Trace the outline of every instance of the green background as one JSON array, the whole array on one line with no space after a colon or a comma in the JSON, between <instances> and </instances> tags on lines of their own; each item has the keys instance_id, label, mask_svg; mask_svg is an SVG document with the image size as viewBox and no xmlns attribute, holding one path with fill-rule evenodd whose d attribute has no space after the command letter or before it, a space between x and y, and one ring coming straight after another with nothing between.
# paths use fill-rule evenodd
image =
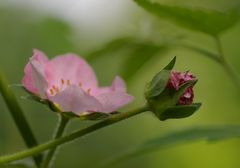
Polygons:
<instances>
[{"instance_id":1,"label":"green background","mask_svg":"<svg viewBox=\"0 0 240 168\"><path fill-rule=\"evenodd\" d=\"M37 12L28 7L24 8L0 6L0 67L5 73L11 84L21 83L24 67L32 53L33 48L41 49L51 58L56 55L73 52L85 57L90 61L96 72L101 85L109 85L116 74L128 77L126 67L126 61L134 52L135 56L127 63L133 66L142 58L150 52L143 48L148 44L167 44L171 46L170 50L160 52L150 59L145 60L144 65L136 71L127 80L129 92L136 97L135 102L124 109L130 109L145 104L143 93L145 85L173 56L177 56L176 69L182 71L189 70L196 75L199 81L195 88L195 101L203 103L201 109L191 117L184 119L161 122L149 112L103 129L83 138L63 146L57 155L53 168L97 167L100 162L111 156L157 136L177 130L190 127L223 124L238 124L240 120L240 101L239 90L219 64L198 53L172 45L172 41L186 41L191 44L195 44L216 51L215 43L210 37L202 33L186 30L165 20L160 21L155 17L149 14L132 2L129 2L128 11L123 18L115 21L120 27L110 27L114 24L109 23L109 34L103 35L101 31L92 33L92 29L81 31L81 25L76 28L62 18L48 15L43 12ZM126 161L113 167L131 167L136 166L140 168L171 168L175 167L182 168L201 167L238 168L240 164L239 155L240 142L237 138L212 144L204 142L193 143L176 146ZM57 115L42 105L28 100L20 99L26 93L19 88L12 87L36 136L41 143L48 141L51 137L58 120ZM0 155L9 154L26 148L19 133L1 96L0 98ZM226 58L240 75L240 37L240 23L236 25L224 33L221 37ZM207 8L223 11L239 5L237 0L204 0L200 1L194 0L164 0L159 2L172 5ZM144 44L136 52L136 47L131 45L126 47L107 47L104 51L100 48L113 39L129 36ZM68 128L68 133L94 123L94 121L84 121L74 120ZM99 26L103 23L99 22Z\"/></svg>"}]
</instances>

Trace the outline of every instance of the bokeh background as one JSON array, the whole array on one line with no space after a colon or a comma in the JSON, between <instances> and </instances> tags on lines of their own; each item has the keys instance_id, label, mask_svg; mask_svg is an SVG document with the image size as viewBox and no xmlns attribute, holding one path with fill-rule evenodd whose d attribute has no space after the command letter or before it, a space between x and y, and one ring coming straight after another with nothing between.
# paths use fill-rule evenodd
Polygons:
<instances>
[{"instance_id":1,"label":"bokeh background","mask_svg":"<svg viewBox=\"0 0 240 168\"><path fill-rule=\"evenodd\" d=\"M136 97L135 102L124 109L132 108L145 104L143 95L145 85L173 56L177 56L176 70L190 70L200 79L195 88L196 102L203 102L202 109L189 118L178 120L172 120L161 122L150 113L140 115L96 132L88 136L63 146L55 159L54 168L78 167L91 168L97 167L99 162L111 156L154 137L185 128L197 126L224 124L238 124L240 120L240 99L239 90L219 64L201 54L173 45L177 42L186 42L197 45L216 52L215 43L210 37L202 33L186 30L166 20L160 20L146 12L130 0L51 0L0 0L0 66L12 85L20 83L23 76L23 69L32 53L32 48L37 48L43 51L51 58L57 55L69 52L74 52L87 59L95 69L101 85L109 85L114 76L118 74L124 77L127 81L129 92ZM135 166L142 168L175 168L200 168L205 167L210 168L214 167L225 168L238 168L240 164L239 155L240 140L235 139L213 143L200 142L176 146L126 161L114 166L118 168L123 167L129 168ZM38 103L22 99L20 97L27 94L15 86L13 89L38 140L42 143L47 141L51 138L58 120L57 115ZM26 148L20 135L1 96L0 98L0 155L12 153ZM236 25L224 33L221 37L226 58L240 75L240 23ZM180 0L157 0L163 4L203 8L224 11L239 5L239 0ZM95 122L92 121L82 121L74 120L68 128L68 132L82 128ZM156 49L155 45L162 47ZM144 60L142 65L139 60Z\"/></svg>"}]
</instances>

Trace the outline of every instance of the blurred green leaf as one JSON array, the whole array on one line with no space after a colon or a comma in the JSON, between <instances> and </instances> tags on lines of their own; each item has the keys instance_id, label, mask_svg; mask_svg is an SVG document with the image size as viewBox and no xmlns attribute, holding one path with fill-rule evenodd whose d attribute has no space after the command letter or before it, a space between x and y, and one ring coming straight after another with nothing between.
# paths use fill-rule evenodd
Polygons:
<instances>
[{"instance_id":1,"label":"blurred green leaf","mask_svg":"<svg viewBox=\"0 0 240 168\"><path fill-rule=\"evenodd\" d=\"M35 23L30 27L29 28L29 33L28 37L35 46L32 47L42 49L47 53L50 55L60 54L64 54L67 52L74 52L78 51L78 49L76 45L71 40L72 33L72 28L66 23L63 20L55 18L47 17L49 18L44 18ZM49 52L49 48L51 49Z\"/></svg>"},{"instance_id":2,"label":"blurred green leaf","mask_svg":"<svg viewBox=\"0 0 240 168\"><path fill-rule=\"evenodd\" d=\"M8 86L8 82L6 78L0 69L0 92L7 106L20 133L25 142L26 146L30 148L38 145L37 141L25 116L23 111L22 110L15 97L15 96L11 90ZM42 155L41 154L39 155L33 156L36 165L40 165L42 159Z\"/></svg>"},{"instance_id":3,"label":"blurred green leaf","mask_svg":"<svg viewBox=\"0 0 240 168\"><path fill-rule=\"evenodd\" d=\"M0 166L0 168L29 168L31 167L27 165L22 163L16 164L18 163L14 164L11 164Z\"/></svg>"},{"instance_id":4,"label":"blurred green leaf","mask_svg":"<svg viewBox=\"0 0 240 168\"><path fill-rule=\"evenodd\" d=\"M182 47L186 49L194 51L198 53L202 54L202 55L212 59L212 60L216 60L214 61L221 63L221 59L219 55L218 54L211 51L209 51L203 48L201 48L197 46L186 44L177 44L177 46Z\"/></svg>"},{"instance_id":5,"label":"blurred green leaf","mask_svg":"<svg viewBox=\"0 0 240 168\"><path fill-rule=\"evenodd\" d=\"M89 53L87 57L87 60L91 62L91 61L102 58L103 57L108 56L109 53L116 52L120 50L127 49L130 51L130 54L125 56L126 58L125 62L123 63L121 72L120 73L122 77L126 80L132 79L130 78L135 75L135 74L147 61L156 56L157 56L157 54L166 52L169 48L169 44L164 44L156 45L149 41L143 41L136 39L132 37L122 37L113 40L107 43L101 47Z\"/></svg>"},{"instance_id":6,"label":"blurred green leaf","mask_svg":"<svg viewBox=\"0 0 240 168\"><path fill-rule=\"evenodd\" d=\"M161 52L162 53L167 51L168 50L168 46L166 45L156 45L152 44L145 42L147 43L141 43L137 44L136 42L136 47L130 55L128 55L126 60L122 66L122 72L120 73L123 78L127 80L128 80L133 76L134 76L139 69L148 61L154 57L159 56L157 55Z\"/></svg>"},{"instance_id":7,"label":"blurred green leaf","mask_svg":"<svg viewBox=\"0 0 240 168\"><path fill-rule=\"evenodd\" d=\"M120 37L122 38L118 38L111 41L102 46L95 50L90 52L90 53L87 54L87 60L91 62L92 61L99 58L104 57L108 54L112 52L114 52L118 51L118 50L130 45L133 43L133 39L130 37Z\"/></svg>"},{"instance_id":8,"label":"blurred green leaf","mask_svg":"<svg viewBox=\"0 0 240 168\"><path fill-rule=\"evenodd\" d=\"M217 126L199 127L187 129L175 132L165 135L151 139L142 144L131 149L123 152L117 155L111 157L103 163L104 167L109 167L113 165L138 156L146 155L146 154L177 145L195 142L197 141L206 140L212 142L220 141L225 140L231 138L239 138L240 136L240 126L238 125L230 125L228 126Z\"/></svg>"},{"instance_id":9,"label":"blurred green leaf","mask_svg":"<svg viewBox=\"0 0 240 168\"><path fill-rule=\"evenodd\" d=\"M27 10L19 9L18 10L9 8L4 9L0 8L0 27L1 25L0 34L0 49L3 56L0 63L4 68L5 64L4 63L11 61L13 65L17 64L20 65L26 63L27 58L31 56L33 48L37 48L42 50L46 53L51 56L58 54L62 54L68 52L78 52L78 48L71 39L73 31L71 27L66 23L62 20L57 18L51 17L47 17L39 16L39 14L34 11L34 14ZM20 70L21 67L16 66L15 70Z\"/></svg>"},{"instance_id":10,"label":"blurred green leaf","mask_svg":"<svg viewBox=\"0 0 240 168\"><path fill-rule=\"evenodd\" d=\"M202 103L194 103L190 105L179 105L167 108L163 113L161 113L160 119L163 121L168 119L172 119L185 118L190 116L194 113L200 108L201 104Z\"/></svg>"},{"instance_id":11,"label":"blurred green leaf","mask_svg":"<svg viewBox=\"0 0 240 168\"><path fill-rule=\"evenodd\" d=\"M189 29L198 31L206 33L215 36L230 28L236 24L240 17L238 12L237 9L232 9L226 12L222 12L214 10L200 9L189 8L185 7L171 6L164 5L157 3L149 2L149 0L134 0L136 3L147 11L158 17L167 19L177 24L178 25Z\"/></svg>"}]
</instances>

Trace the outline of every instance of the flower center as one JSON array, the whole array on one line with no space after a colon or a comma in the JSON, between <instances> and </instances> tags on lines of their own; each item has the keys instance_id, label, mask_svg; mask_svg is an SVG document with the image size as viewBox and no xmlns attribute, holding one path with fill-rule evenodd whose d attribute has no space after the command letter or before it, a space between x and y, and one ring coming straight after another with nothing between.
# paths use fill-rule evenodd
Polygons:
<instances>
[{"instance_id":1,"label":"flower center","mask_svg":"<svg viewBox=\"0 0 240 168\"><path fill-rule=\"evenodd\" d=\"M53 96L54 96L65 89L69 86L72 85L76 85L72 82L70 82L72 81L68 79L68 80L61 79L60 85L59 86L53 85L52 86L49 90L50 94ZM83 85L80 81L77 85L78 86L86 92L86 93L90 95L91 93L91 88L86 89L88 90L83 89Z\"/></svg>"}]
</instances>

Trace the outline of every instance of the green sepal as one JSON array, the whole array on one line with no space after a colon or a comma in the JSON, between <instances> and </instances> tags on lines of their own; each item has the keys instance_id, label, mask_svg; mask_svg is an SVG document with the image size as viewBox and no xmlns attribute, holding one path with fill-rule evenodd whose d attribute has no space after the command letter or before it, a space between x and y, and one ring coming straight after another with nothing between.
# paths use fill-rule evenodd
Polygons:
<instances>
[{"instance_id":1,"label":"green sepal","mask_svg":"<svg viewBox=\"0 0 240 168\"><path fill-rule=\"evenodd\" d=\"M174 103L177 103L180 98L185 92L188 88L192 87L196 84L198 80L196 79L192 80L186 82L180 86L179 90L177 90L174 94L173 99Z\"/></svg>"},{"instance_id":2,"label":"green sepal","mask_svg":"<svg viewBox=\"0 0 240 168\"><path fill-rule=\"evenodd\" d=\"M54 112L61 112L61 111L55 104L50 101L46 99L42 99L36 95L30 93L30 95L20 97L23 99L27 100L31 100L42 104L48 106L49 109Z\"/></svg>"},{"instance_id":3,"label":"green sepal","mask_svg":"<svg viewBox=\"0 0 240 168\"><path fill-rule=\"evenodd\" d=\"M174 57L167 66L164 67L164 70L172 70L176 62L176 56L174 56Z\"/></svg>"},{"instance_id":4,"label":"green sepal","mask_svg":"<svg viewBox=\"0 0 240 168\"><path fill-rule=\"evenodd\" d=\"M190 116L196 112L201 106L201 103L194 103L190 105L179 105L167 108L164 112L163 111L159 117L160 120L163 121L169 119L174 119L185 118Z\"/></svg>"},{"instance_id":5,"label":"green sepal","mask_svg":"<svg viewBox=\"0 0 240 168\"><path fill-rule=\"evenodd\" d=\"M167 66L166 66L158 73L154 76L151 82L147 85L145 93L145 96L147 99L156 97L157 96L161 94L164 90L169 80L171 71L174 66L176 61L176 57L174 57Z\"/></svg>"},{"instance_id":6,"label":"green sepal","mask_svg":"<svg viewBox=\"0 0 240 168\"><path fill-rule=\"evenodd\" d=\"M157 97L150 99L146 99L148 100L148 104L152 112L161 120L162 116L161 118L162 113L164 113L168 108L177 106L177 104L180 98L189 87L193 87L197 82L197 80L190 80L192 81L188 81L180 86L179 90L176 91L175 89L171 88L167 88Z\"/></svg>"},{"instance_id":7,"label":"green sepal","mask_svg":"<svg viewBox=\"0 0 240 168\"><path fill-rule=\"evenodd\" d=\"M25 96L21 96L22 99L35 101L40 103L43 104L48 104L48 100L41 99L41 98L33 94Z\"/></svg>"},{"instance_id":8,"label":"green sepal","mask_svg":"<svg viewBox=\"0 0 240 168\"><path fill-rule=\"evenodd\" d=\"M119 112L104 113L102 112L85 112L81 114L78 115L72 112L59 112L66 117L71 119L74 118L82 120L101 120L106 118L112 115L119 114Z\"/></svg>"}]
</instances>

